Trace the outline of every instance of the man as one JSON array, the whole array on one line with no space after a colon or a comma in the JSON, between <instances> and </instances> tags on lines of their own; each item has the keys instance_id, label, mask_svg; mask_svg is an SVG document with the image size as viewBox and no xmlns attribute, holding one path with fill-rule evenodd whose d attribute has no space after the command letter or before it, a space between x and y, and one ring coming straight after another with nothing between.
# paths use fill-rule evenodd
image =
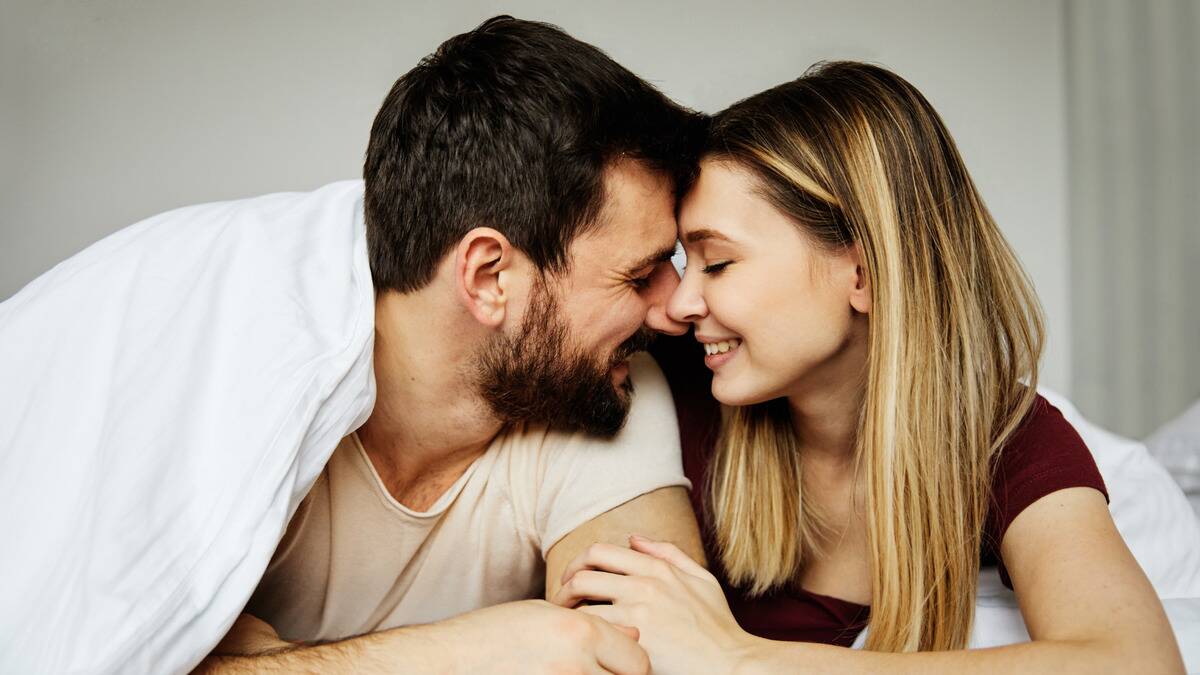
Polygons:
<instances>
[{"instance_id":1,"label":"man","mask_svg":"<svg viewBox=\"0 0 1200 675\"><path fill-rule=\"evenodd\" d=\"M202 666L212 672L337 672L506 671L645 672L649 664L631 631L539 601L513 601L557 590L565 564L594 541L624 543L632 532L674 541L695 557L702 555L678 460L678 442L668 390L653 363L637 357L655 331L680 334L687 328L665 316L665 302L679 280L669 261L675 247L674 185L688 165L687 136L696 119L599 51L548 25L498 17L449 40L396 83L375 120L365 165L365 218L376 298L374 364L378 398L366 424L344 439L295 515L245 613Z\"/></svg>"}]
</instances>

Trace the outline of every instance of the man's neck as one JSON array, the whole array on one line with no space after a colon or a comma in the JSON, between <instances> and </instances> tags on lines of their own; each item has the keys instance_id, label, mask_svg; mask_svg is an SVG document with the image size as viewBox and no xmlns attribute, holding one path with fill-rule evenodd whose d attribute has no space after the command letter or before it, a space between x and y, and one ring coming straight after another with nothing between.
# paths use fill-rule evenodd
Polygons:
<instances>
[{"instance_id":1,"label":"man's neck","mask_svg":"<svg viewBox=\"0 0 1200 675\"><path fill-rule=\"evenodd\" d=\"M455 312L459 308L434 301L432 293L385 293L377 297L374 366L377 391L375 409L357 434L378 473L393 496L407 504L431 502L428 488L448 487L480 456L503 427L479 397L471 375L472 345L469 322ZM433 500L442 492L434 489Z\"/></svg>"}]
</instances>

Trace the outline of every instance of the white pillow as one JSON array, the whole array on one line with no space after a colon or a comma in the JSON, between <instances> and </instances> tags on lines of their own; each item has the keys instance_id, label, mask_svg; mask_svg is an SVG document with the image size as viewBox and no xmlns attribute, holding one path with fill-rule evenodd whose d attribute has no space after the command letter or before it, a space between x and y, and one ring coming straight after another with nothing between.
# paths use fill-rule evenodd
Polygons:
<instances>
[{"instance_id":1,"label":"white pillow","mask_svg":"<svg viewBox=\"0 0 1200 675\"><path fill-rule=\"evenodd\" d=\"M0 672L184 672L196 664L226 632L257 583L291 515L342 436L363 423L374 402L371 366L374 298L365 247L360 180L315 190L184 208L148 219L106 238L47 272L0 306L0 566Z\"/></svg>"},{"instance_id":2,"label":"white pillow","mask_svg":"<svg viewBox=\"0 0 1200 675\"><path fill-rule=\"evenodd\" d=\"M1145 442L1150 453L1168 470L1188 496L1195 510L1200 514L1200 400L1197 400L1189 409L1164 425L1147 438Z\"/></svg>"}]
</instances>

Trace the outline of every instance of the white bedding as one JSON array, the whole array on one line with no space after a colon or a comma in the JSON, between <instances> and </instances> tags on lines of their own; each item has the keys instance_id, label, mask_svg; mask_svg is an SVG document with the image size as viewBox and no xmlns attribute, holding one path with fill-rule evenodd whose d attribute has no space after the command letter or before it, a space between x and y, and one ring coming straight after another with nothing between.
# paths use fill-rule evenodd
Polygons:
<instances>
[{"instance_id":1,"label":"white bedding","mask_svg":"<svg viewBox=\"0 0 1200 675\"><path fill-rule=\"evenodd\" d=\"M1166 423L1147 438L1145 442L1150 453L1170 472L1187 496L1195 511L1200 515L1200 400L1196 400L1183 413Z\"/></svg>"},{"instance_id":2,"label":"white bedding","mask_svg":"<svg viewBox=\"0 0 1200 675\"><path fill-rule=\"evenodd\" d=\"M200 660L227 629L256 585L290 516L342 436L363 423L374 402L371 366L374 297L365 249L359 180L305 192L182 208L123 229L50 270L0 306L0 533L6 549L0 558L0 673L184 672Z\"/></svg>"}]
</instances>

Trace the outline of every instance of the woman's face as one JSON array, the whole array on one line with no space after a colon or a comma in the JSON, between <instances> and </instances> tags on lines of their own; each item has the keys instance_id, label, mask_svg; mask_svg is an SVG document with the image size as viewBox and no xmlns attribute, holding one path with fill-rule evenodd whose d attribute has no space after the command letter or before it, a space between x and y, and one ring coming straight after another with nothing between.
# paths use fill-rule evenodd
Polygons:
<instances>
[{"instance_id":1,"label":"woman's face","mask_svg":"<svg viewBox=\"0 0 1200 675\"><path fill-rule=\"evenodd\" d=\"M863 350L869 301L853 246L842 252L830 252L811 241L796 223L758 194L752 173L732 163L705 159L697 183L680 205L679 234L688 259L683 279L668 302L668 314L675 320L694 324L696 338L706 345L705 364L714 371L712 394L727 405L747 405L835 386L847 375L847 368L861 368L862 363L845 363Z\"/></svg>"}]
</instances>

